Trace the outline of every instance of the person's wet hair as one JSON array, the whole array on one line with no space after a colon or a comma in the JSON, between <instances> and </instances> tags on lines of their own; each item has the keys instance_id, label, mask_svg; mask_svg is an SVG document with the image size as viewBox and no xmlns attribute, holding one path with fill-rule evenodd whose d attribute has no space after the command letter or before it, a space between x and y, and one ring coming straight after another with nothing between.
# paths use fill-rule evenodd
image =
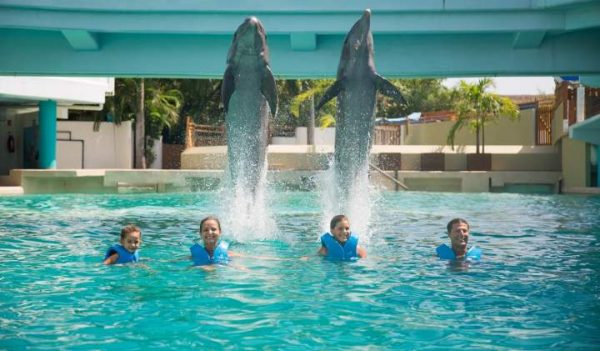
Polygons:
<instances>
[{"instance_id":1,"label":"person's wet hair","mask_svg":"<svg viewBox=\"0 0 600 351\"><path fill-rule=\"evenodd\" d=\"M334 229L338 223L344 220L348 221L348 218L344 215L337 215L333 217L330 222L330 229Z\"/></svg>"},{"instance_id":2,"label":"person's wet hair","mask_svg":"<svg viewBox=\"0 0 600 351\"><path fill-rule=\"evenodd\" d=\"M126 238L128 234L135 232L139 232L141 237L142 233L139 227L130 224L122 228L121 231L120 237L121 239L125 239Z\"/></svg>"},{"instance_id":3,"label":"person's wet hair","mask_svg":"<svg viewBox=\"0 0 600 351\"><path fill-rule=\"evenodd\" d=\"M200 225L200 231L202 231L203 225L206 221L210 220L214 220L217 223L219 231L221 231L221 226L220 222L218 218L214 216L208 216L201 220Z\"/></svg>"},{"instance_id":4,"label":"person's wet hair","mask_svg":"<svg viewBox=\"0 0 600 351\"><path fill-rule=\"evenodd\" d=\"M468 229L470 229L470 225L469 224L465 219L459 218L453 218L447 225L447 232L450 233L454 224L461 223L463 223L467 225Z\"/></svg>"}]
</instances>

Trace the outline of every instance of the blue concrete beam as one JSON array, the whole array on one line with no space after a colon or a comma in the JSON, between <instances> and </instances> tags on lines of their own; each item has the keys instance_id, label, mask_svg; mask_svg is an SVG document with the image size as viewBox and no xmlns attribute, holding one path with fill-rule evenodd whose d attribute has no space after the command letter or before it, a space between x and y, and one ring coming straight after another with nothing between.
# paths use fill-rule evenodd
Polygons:
<instances>
[{"instance_id":1,"label":"blue concrete beam","mask_svg":"<svg viewBox=\"0 0 600 351\"><path fill-rule=\"evenodd\" d=\"M284 11L325 12L361 11L367 8L385 11L425 11L454 9L465 10L525 10L544 6L532 5L529 1L515 0L492 1L488 0L380 0L349 0L341 2L337 2L318 0L267 0L255 1L233 0L229 1L225 4L218 0L206 0L202 1L188 0L161 1L129 0L125 2L121 0L89 0L85 1L73 0L50 1L46 0L2 0L3 6L27 9L41 9L71 11L109 11L196 12L279 12Z\"/></svg>"},{"instance_id":2,"label":"blue concrete beam","mask_svg":"<svg viewBox=\"0 0 600 351\"><path fill-rule=\"evenodd\" d=\"M290 39L291 49L295 51L311 51L316 50L317 46L317 37L315 33L290 33Z\"/></svg>"},{"instance_id":3,"label":"blue concrete beam","mask_svg":"<svg viewBox=\"0 0 600 351\"><path fill-rule=\"evenodd\" d=\"M109 14L98 12L75 12L69 13L45 10L28 10L0 7L0 27L45 30L85 30L96 33L195 34L232 34L242 21L250 15L257 16L263 23L268 34L289 34L295 32L312 32L318 34L345 34L360 16L362 12L306 13L301 12L281 13L261 12L257 10L248 12L202 13L145 12L141 13L130 12ZM498 12L493 11L474 13L462 11L458 12L433 12L429 13L411 12L378 12L374 10L371 24L373 33L410 33L414 34L435 33L451 33L513 32L530 31L562 31L566 30L564 13L552 11ZM600 11L595 11L596 15L600 16Z\"/></svg>"},{"instance_id":4,"label":"blue concrete beam","mask_svg":"<svg viewBox=\"0 0 600 351\"><path fill-rule=\"evenodd\" d=\"M520 32L515 35L513 43L513 48L518 49L527 49L538 48L541 44L547 32L541 31L533 31L531 32Z\"/></svg>"},{"instance_id":5,"label":"blue concrete beam","mask_svg":"<svg viewBox=\"0 0 600 351\"><path fill-rule=\"evenodd\" d=\"M600 145L600 115L596 115L574 125L569 128L569 136L570 138L578 140L597 145Z\"/></svg>"},{"instance_id":6,"label":"blue concrete beam","mask_svg":"<svg viewBox=\"0 0 600 351\"><path fill-rule=\"evenodd\" d=\"M579 79L580 83L586 86L591 87L600 88L600 75L596 75L592 76L580 76Z\"/></svg>"},{"instance_id":7,"label":"blue concrete beam","mask_svg":"<svg viewBox=\"0 0 600 351\"><path fill-rule=\"evenodd\" d=\"M62 34L69 43L74 50L85 51L93 50L97 50L100 48L98 38L96 34L83 30L62 30Z\"/></svg>"},{"instance_id":8,"label":"blue concrete beam","mask_svg":"<svg viewBox=\"0 0 600 351\"><path fill-rule=\"evenodd\" d=\"M227 52L231 42L231 35L200 36L113 34L103 34L101 51L73 51L60 32L16 30L0 30L0 75L119 76L221 78L224 71ZM594 31L580 31L558 35L547 35L539 48L524 50L514 50L512 34L417 35L374 35L377 70L382 74L391 77L499 76L524 75L600 75L600 30ZM285 35L271 35L269 39L272 70L276 76L290 78L335 77L344 35L318 35L318 48L313 51L293 51L290 46L290 37Z\"/></svg>"}]
</instances>

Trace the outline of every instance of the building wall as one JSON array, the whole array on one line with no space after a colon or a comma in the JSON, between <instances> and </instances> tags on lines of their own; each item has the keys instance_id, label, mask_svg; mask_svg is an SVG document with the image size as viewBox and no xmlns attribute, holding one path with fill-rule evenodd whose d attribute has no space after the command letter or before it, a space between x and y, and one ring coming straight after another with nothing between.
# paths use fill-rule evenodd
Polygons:
<instances>
[{"instance_id":1,"label":"building wall","mask_svg":"<svg viewBox=\"0 0 600 351\"><path fill-rule=\"evenodd\" d=\"M590 150L589 145L584 142L564 137L561 142L562 152L563 186L563 188L584 187L590 186L589 172L590 158Z\"/></svg>"},{"instance_id":2,"label":"building wall","mask_svg":"<svg viewBox=\"0 0 600 351\"><path fill-rule=\"evenodd\" d=\"M535 109L520 110L520 118L515 121L502 117L495 122L488 123L485 128L485 145L535 145ZM449 121L442 122L417 124L411 124L408 129L408 133L404 138L404 145L446 145L447 136L449 131L455 122ZM455 146L466 145L476 145L476 140L475 133L470 131L467 125L456 133L455 142Z\"/></svg>"},{"instance_id":3,"label":"building wall","mask_svg":"<svg viewBox=\"0 0 600 351\"><path fill-rule=\"evenodd\" d=\"M124 122L120 125L108 122L104 122L100 123L100 129L96 133L93 129L93 122L69 121L59 121L57 127L57 133L61 139L67 139L70 133L71 141L57 141L57 168L61 169L78 168L94 169L95 168L120 168L129 169L133 167L133 134L131 126L133 122L129 121ZM81 157L83 153L83 168L81 165Z\"/></svg>"},{"instance_id":4,"label":"building wall","mask_svg":"<svg viewBox=\"0 0 600 351\"><path fill-rule=\"evenodd\" d=\"M564 120L564 110L563 106L564 102L561 102L555 110L553 115L552 124L552 143L555 144L558 140L564 136L568 128L565 128L566 120Z\"/></svg>"},{"instance_id":5,"label":"building wall","mask_svg":"<svg viewBox=\"0 0 600 351\"><path fill-rule=\"evenodd\" d=\"M33 108L29 107L23 108L5 107L0 109L0 175L8 175L10 169L23 168L24 150L24 129L36 126L38 121L37 114L37 107ZM13 136L15 141L15 151L11 154L7 148L7 142L9 134ZM31 157L35 157L35 150L31 149Z\"/></svg>"}]
</instances>

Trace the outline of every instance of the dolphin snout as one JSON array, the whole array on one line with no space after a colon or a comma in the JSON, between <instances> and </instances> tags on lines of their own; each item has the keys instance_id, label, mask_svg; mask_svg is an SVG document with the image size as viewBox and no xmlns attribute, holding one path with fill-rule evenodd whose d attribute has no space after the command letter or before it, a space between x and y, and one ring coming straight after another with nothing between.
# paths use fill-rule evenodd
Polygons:
<instances>
[{"instance_id":1,"label":"dolphin snout","mask_svg":"<svg viewBox=\"0 0 600 351\"><path fill-rule=\"evenodd\" d=\"M256 17L252 16L247 18L246 18L245 22L250 25L255 26L259 23L259 21Z\"/></svg>"}]
</instances>

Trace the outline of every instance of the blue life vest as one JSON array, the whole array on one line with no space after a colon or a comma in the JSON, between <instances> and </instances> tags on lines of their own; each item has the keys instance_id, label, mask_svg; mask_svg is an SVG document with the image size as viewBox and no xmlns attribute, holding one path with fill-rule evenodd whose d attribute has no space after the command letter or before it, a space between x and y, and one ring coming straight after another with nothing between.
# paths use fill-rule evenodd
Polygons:
<instances>
[{"instance_id":1,"label":"blue life vest","mask_svg":"<svg viewBox=\"0 0 600 351\"><path fill-rule=\"evenodd\" d=\"M447 246L446 244L442 244L436 248L436 253L440 259L455 260L456 256L454 252L451 247ZM478 261L481 259L482 251L481 249L475 247L471 247L465 254L464 258L468 260L474 260Z\"/></svg>"},{"instance_id":2,"label":"blue life vest","mask_svg":"<svg viewBox=\"0 0 600 351\"><path fill-rule=\"evenodd\" d=\"M343 246L329 233L326 233L321 236L321 242L322 246L326 247L327 251L327 258L331 259L340 260L355 260L358 258L357 251L358 241L358 237L351 234L351 235Z\"/></svg>"},{"instance_id":3,"label":"blue life vest","mask_svg":"<svg viewBox=\"0 0 600 351\"><path fill-rule=\"evenodd\" d=\"M139 258L138 250L132 253L119 244L115 244L110 248L107 251L104 259L106 259L115 253L117 253L119 256L118 260L114 263L120 264L134 262L138 262Z\"/></svg>"},{"instance_id":4,"label":"blue life vest","mask_svg":"<svg viewBox=\"0 0 600 351\"><path fill-rule=\"evenodd\" d=\"M193 264L197 266L224 263L224 264L228 263L229 259L227 251L229 245L225 242L221 241L215 249L212 258L208 253L205 248L197 243L190 247L191 254L192 256Z\"/></svg>"}]
</instances>

